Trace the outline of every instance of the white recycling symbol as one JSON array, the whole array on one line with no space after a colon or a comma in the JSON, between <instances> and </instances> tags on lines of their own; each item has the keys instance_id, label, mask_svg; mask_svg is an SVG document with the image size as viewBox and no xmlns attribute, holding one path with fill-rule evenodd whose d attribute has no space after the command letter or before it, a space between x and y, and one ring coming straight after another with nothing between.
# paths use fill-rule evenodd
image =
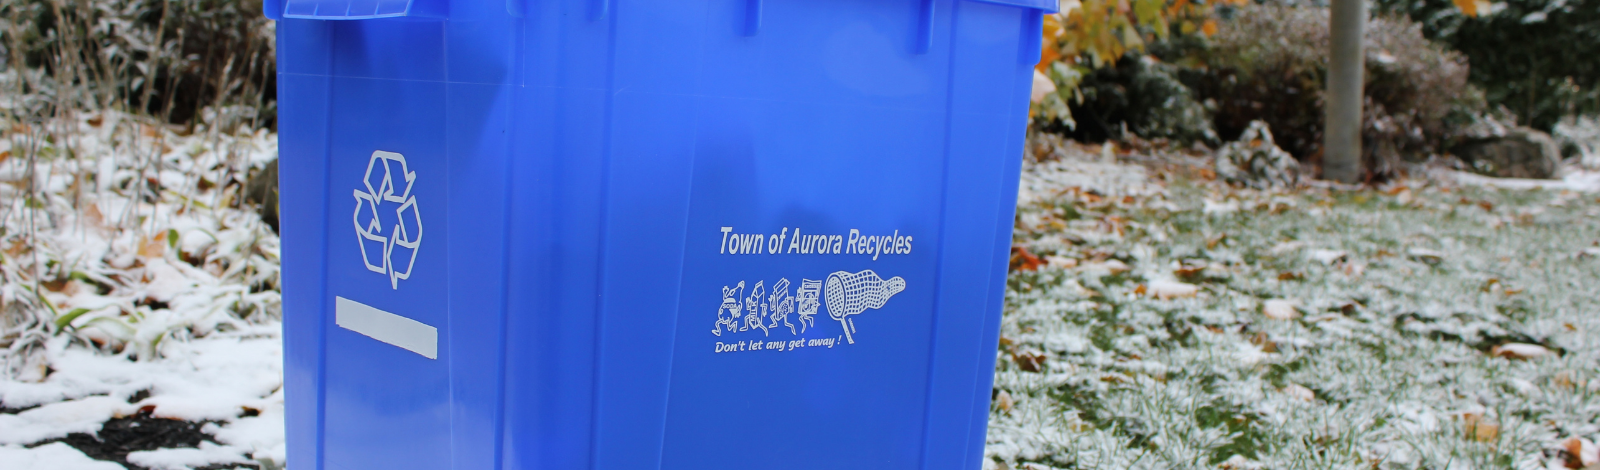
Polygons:
<instances>
[{"instance_id":1,"label":"white recycling symbol","mask_svg":"<svg viewBox=\"0 0 1600 470\"><path fill-rule=\"evenodd\" d=\"M404 156L395 152L375 151L371 156L363 181L366 190L359 188L353 191L356 203L353 221L365 266L368 270L389 276L393 289L398 289L398 281L410 277L423 234L422 224L412 188L416 178L415 172L409 171ZM385 223L388 207L394 207L392 222Z\"/></svg>"}]
</instances>

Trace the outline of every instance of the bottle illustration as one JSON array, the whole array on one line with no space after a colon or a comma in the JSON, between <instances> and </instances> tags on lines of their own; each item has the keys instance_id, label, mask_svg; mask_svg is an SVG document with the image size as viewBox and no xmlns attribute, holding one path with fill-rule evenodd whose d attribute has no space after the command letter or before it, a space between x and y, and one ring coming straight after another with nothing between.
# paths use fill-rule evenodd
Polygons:
<instances>
[{"instance_id":1,"label":"bottle illustration","mask_svg":"<svg viewBox=\"0 0 1600 470\"><path fill-rule=\"evenodd\" d=\"M744 282L740 281L736 286L731 288L726 286L722 287L722 302L719 307L717 320L712 332L715 336L721 336L723 327L730 332L737 332L739 327L738 321L741 316L741 307L739 298L744 288Z\"/></svg>"},{"instance_id":2,"label":"bottle illustration","mask_svg":"<svg viewBox=\"0 0 1600 470\"><path fill-rule=\"evenodd\" d=\"M745 300L746 315L745 318L745 324L739 331L747 331L753 328L759 329L763 331L764 335L770 335L770 331L764 321L768 306L765 301L763 281L758 281L753 287L750 294Z\"/></svg>"},{"instance_id":3,"label":"bottle illustration","mask_svg":"<svg viewBox=\"0 0 1600 470\"><path fill-rule=\"evenodd\" d=\"M825 302L831 318L838 321L843 325L848 343L854 344L852 335L855 329L850 316L859 314L868 309L877 309L882 307L890 297L905 289L905 281L897 276L884 281L873 270L865 270L857 273L839 271L827 276L824 292Z\"/></svg>"},{"instance_id":4,"label":"bottle illustration","mask_svg":"<svg viewBox=\"0 0 1600 470\"><path fill-rule=\"evenodd\" d=\"M805 332L807 327L815 327L814 318L820 306L820 294L823 281L803 279L795 295L795 301L801 333Z\"/></svg>"},{"instance_id":5,"label":"bottle illustration","mask_svg":"<svg viewBox=\"0 0 1600 470\"><path fill-rule=\"evenodd\" d=\"M774 328L781 324L790 328L792 334L797 334L795 326L788 321L788 314L794 311L793 299L789 295L789 282L785 277L773 285L773 291L768 300L770 324L766 326L770 328Z\"/></svg>"}]
</instances>

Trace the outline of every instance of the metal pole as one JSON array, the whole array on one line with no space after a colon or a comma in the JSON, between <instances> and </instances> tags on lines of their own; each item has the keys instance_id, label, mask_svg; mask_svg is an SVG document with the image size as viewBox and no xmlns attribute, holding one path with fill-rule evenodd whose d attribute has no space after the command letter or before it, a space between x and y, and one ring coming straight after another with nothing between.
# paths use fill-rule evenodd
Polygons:
<instances>
[{"instance_id":1,"label":"metal pole","mask_svg":"<svg viewBox=\"0 0 1600 470\"><path fill-rule=\"evenodd\" d=\"M1355 183L1361 178L1361 135L1363 92L1364 58L1362 40L1366 15L1365 0L1331 0L1330 51L1325 108L1326 113L1324 131L1323 178L1346 183Z\"/></svg>"}]
</instances>

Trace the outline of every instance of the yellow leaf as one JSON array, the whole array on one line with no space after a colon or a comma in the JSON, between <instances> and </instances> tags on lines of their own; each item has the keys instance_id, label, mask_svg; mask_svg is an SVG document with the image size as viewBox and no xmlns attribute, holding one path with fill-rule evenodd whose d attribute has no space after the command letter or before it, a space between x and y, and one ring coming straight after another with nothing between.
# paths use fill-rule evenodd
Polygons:
<instances>
[{"instance_id":1,"label":"yellow leaf","mask_svg":"<svg viewBox=\"0 0 1600 470\"><path fill-rule=\"evenodd\" d=\"M1476 2L1473 0L1452 0L1455 6L1457 6L1465 15L1474 17L1478 16L1478 10Z\"/></svg>"},{"instance_id":2,"label":"yellow leaf","mask_svg":"<svg viewBox=\"0 0 1600 470\"><path fill-rule=\"evenodd\" d=\"M1214 36L1218 32L1218 28L1217 23L1214 19L1208 19L1202 24L1201 29L1206 36Z\"/></svg>"}]
</instances>

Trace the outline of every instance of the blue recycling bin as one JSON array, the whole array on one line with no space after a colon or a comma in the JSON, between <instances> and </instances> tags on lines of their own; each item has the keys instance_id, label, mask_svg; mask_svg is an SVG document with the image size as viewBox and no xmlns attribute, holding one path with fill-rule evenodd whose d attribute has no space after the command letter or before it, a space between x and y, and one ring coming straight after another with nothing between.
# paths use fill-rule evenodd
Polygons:
<instances>
[{"instance_id":1,"label":"blue recycling bin","mask_svg":"<svg viewBox=\"0 0 1600 470\"><path fill-rule=\"evenodd\" d=\"M1055 0L265 0L277 37L288 463L295 469L977 469L982 455L1033 64L1038 60L1040 16Z\"/></svg>"}]
</instances>

